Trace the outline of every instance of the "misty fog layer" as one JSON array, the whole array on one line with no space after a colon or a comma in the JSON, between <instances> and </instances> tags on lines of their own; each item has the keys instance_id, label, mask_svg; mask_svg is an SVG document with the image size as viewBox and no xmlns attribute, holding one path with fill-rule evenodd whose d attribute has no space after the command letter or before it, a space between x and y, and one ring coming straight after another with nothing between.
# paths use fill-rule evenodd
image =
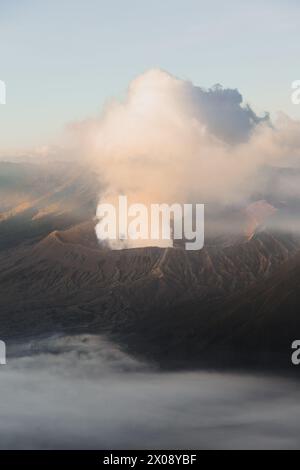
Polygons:
<instances>
[{"instance_id":1,"label":"misty fog layer","mask_svg":"<svg viewBox=\"0 0 300 470\"><path fill-rule=\"evenodd\" d=\"M171 449L236 448L295 448L300 446L300 412L299 405L300 393L298 383L278 378L212 373L198 371L186 373L161 373L121 352L117 347L102 337L84 335L75 337L58 337L36 341L8 348L8 366L1 366L0 445L1 449L102 449L167 448Z\"/></svg>"}]
</instances>

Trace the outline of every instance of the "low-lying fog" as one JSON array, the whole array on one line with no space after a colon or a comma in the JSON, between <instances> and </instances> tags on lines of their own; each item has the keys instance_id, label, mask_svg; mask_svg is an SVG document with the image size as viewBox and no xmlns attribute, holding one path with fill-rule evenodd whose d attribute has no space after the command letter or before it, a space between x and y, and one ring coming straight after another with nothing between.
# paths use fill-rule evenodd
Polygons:
<instances>
[{"instance_id":1,"label":"low-lying fog","mask_svg":"<svg viewBox=\"0 0 300 470\"><path fill-rule=\"evenodd\" d=\"M300 448L300 392L299 383L278 378L267 378L256 376L209 373L198 371L186 373L161 373L152 368L129 357L102 337L84 335L75 337L56 337L8 349L8 365L0 367L1 398L0 405L0 449L118 449L135 449L139 448L158 449L263 448Z\"/></svg>"}]
</instances>

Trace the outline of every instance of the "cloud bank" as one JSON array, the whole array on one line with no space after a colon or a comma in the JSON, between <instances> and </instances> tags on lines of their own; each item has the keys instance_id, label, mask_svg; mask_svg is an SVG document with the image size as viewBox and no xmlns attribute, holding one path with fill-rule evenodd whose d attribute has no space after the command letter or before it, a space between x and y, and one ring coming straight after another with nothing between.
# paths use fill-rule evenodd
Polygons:
<instances>
[{"instance_id":1,"label":"cloud bank","mask_svg":"<svg viewBox=\"0 0 300 470\"><path fill-rule=\"evenodd\" d=\"M165 449L209 449L270 448L280 449L299 448L300 440L299 436L300 420L298 383L278 378L201 372L177 373L161 373L121 352L117 346L100 336L83 335L71 337L54 337L25 343L8 349L8 365L1 368L0 439L0 449Z\"/></svg>"},{"instance_id":2,"label":"cloud bank","mask_svg":"<svg viewBox=\"0 0 300 470\"><path fill-rule=\"evenodd\" d=\"M108 194L124 194L141 202L208 201L221 201L226 204L247 196L256 186L256 176L265 165L285 165L289 159L300 156L300 123L283 116L272 126L268 116L258 117L250 107L243 104L242 97L237 90L223 89L219 86L206 90L159 70L150 70L135 79L130 85L124 100L113 100L106 107L101 117L72 124L69 129L74 148L97 168Z\"/></svg>"},{"instance_id":3,"label":"cloud bank","mask_svg":"<svg viewBox=\"0 0 300 470\"><path fill-rule=\"evenodd\" d=\"M241 94L235 89L223 89L219 84L208 90L201 88L188 81L179 79L161 70L154 69L146 72L132 81L123 100L113 100L109 102L100 117L69 125L69 134L73 147L72 151L98 171L102 189L99 193L99 202L116 202L118 195L125 194L130 203L142 203L146 205L153 203L201 203L226 206L247 204L254 193L264 192L270 182L270 171L275 167L299 168L300 146L300 123L281 113L275 123L271 123L268 115L258 117L250 106L244 103ZM293 189L284 184L289 192Z\"/></svg>"}]
</instances>

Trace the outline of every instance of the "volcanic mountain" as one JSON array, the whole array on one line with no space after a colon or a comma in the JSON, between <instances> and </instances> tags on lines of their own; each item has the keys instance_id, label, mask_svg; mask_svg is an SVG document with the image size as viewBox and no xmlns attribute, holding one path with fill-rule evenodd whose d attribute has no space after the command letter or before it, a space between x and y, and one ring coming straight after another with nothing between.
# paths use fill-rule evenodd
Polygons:
<instances>
[{"instance_id":1,"label":"volcanic mountain","mask_svg":"<svg viewBox=\"0 0 300 470\"><path fill-rule=\"evenodd\" d=\"M253 202L244 209L226 209L239 223L242 228L235 237L226 232L224 236L210 237L204 249L198 252L185 251L181 248L143 248L115 251L99 245L95 235L95 213L99 192L98 176L78 168L70 171L58 165L54 168L46 165L25 173L15 164L0 164L12 189L0 216L0 289L1 337L9 342L62 332L75 333L84 332L108 334L133 353L146 357L166 367L217 366L271 366L278 363L282 367L289 366L290 343L300 328L297 318L299 255L300 242L298 235L274 230L265 222L267 218L278 217L276 209L266 200ZM15 175L19 178L14 187Z\"/></svg>"}]
</instances>

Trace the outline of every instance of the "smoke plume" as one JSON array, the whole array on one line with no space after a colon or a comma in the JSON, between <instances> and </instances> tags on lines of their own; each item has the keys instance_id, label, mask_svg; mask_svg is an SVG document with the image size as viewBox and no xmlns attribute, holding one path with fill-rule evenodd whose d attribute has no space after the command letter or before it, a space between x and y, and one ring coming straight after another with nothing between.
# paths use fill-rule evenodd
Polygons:
<instances>
[{"instance_id":1,"label":"smoke plume","mask_svg":"<svg viewBox=\"0 0 300 470\"><path fill-rule=\"evenodd\" d=\"M133 80L123 100L114 100L108 103L100 118L90 119L80 123L73 123L70 127L72 138L81 157L86 158L99 173L103 190L99 196L100 201L111 201L119 194L127 195L129 202L152 203L196 202L228 205L247 201L254 191L260 191L265 180L266 168L298 166L300 151L300 123L281 114L275 123L271 123L268 115L259 118L249 105L243 103L242 95L235 89L223 89L219 84L207 91L187 81L181 80L161 70L150 70Z\"/></svg>"}]
</instances>

